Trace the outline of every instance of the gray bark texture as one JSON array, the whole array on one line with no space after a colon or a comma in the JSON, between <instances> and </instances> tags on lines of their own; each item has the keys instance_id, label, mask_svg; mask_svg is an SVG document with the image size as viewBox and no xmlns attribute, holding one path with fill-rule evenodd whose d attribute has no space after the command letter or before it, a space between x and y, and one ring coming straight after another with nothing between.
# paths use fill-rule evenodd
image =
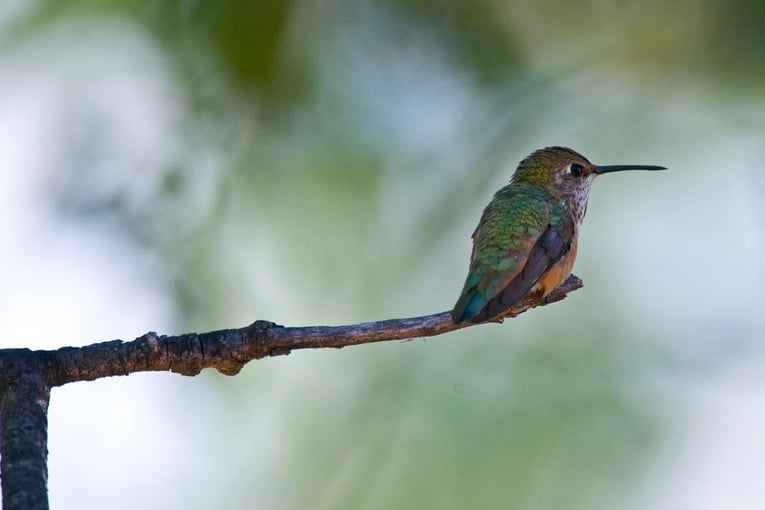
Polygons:
<instances>
[{"instance_id":1,"label":"gray bark texture","mask_svg":"<svg viewBox=\"0 0 765 510\"><path fill-rule=\"evenodd\" d=\"M189 376L197 375L203 368L213 368L226 375L235 375L250 361L270 356L285 355L296 349L333 347L337 348L368 343L433 336L475 325L471 323L453 324L449 311L421 317L395 319L341 326L286 327L266 321L257 321L243 328L168 336L150 332L132 341L113 340L81 347L64 347L56 350L0 349L0 474L2 485L3 510L48 510L47 485L47 411L51 388L73 382L90 380L145 371L169 371ZM564 299L568 293L582 287L582 281L572 274L563 284L544 299L529 297L518 302L501 318L493 322L516 316L532 308Z\"/></svg>"}]
</instances>

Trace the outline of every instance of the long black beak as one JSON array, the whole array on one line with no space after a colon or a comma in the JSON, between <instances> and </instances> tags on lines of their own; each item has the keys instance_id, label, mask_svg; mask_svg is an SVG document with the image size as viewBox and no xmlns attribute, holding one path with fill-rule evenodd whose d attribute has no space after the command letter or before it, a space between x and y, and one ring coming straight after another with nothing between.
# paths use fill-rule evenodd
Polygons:
<instances>
[{"instance_id":1,"label":"long black beak","mask_svg":"<svg viewBox=\"0 0 765 510\"><path fill-rule=\"evenodd\" d=\"M604 166L594 166L595 173L600 174L628 170L666 170L666 167L653 165L608 165Z\"/></svg>"}]
</instances>

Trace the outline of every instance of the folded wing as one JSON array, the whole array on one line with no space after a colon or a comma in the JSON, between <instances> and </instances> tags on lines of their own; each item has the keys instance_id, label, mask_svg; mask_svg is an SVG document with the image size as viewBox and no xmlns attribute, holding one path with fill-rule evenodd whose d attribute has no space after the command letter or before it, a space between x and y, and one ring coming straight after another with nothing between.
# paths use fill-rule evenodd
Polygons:
<instances>
[{"instance_id":1,"label":"folded wing","mask_svg":"<svg viewBox=\"0 0 765 510\"><path fill-rule=\"evenodd\" d=\"M545 273L569 251L574 233L573 220L562 205L540 189L525 189L516 184L512 184L500 190L486 209L474 234L474 246L469 273L461 295L452 312L452 317L455 323L466 321L482 322L502 314L528 293Z\"/></svg>"}]
</instances>

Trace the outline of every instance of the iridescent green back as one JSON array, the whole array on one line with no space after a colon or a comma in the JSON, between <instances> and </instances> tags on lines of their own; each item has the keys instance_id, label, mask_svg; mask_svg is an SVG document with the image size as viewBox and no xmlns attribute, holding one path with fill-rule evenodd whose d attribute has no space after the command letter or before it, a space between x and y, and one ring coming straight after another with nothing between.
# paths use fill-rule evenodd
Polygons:
<instances>
[{"instance_id":1,"label":"iridescent green back","mask_svg":"<svg viewBox=\"0 0 765 510\"><path fill-rule=\"evenodd\" d=\"M455 321L469 320L479 315L486 305L509 285L523 269L534 245L545 231L566 219L566 208L542 188L526 182L513 182L498 191L484 211L478 226L473 235L474 243L469 272L462 292L452 314Z\"/></svg>"}]
</instances>

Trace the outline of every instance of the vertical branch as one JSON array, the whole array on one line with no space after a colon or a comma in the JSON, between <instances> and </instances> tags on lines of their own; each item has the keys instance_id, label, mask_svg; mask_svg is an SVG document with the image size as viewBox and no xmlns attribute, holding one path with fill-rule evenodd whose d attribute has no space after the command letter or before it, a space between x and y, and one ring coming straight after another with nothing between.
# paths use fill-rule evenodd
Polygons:
<instances>
[{"instance_id":1,"label":"vertical branch","mask_svg":"<svg viewBox=\"0 0 765 510\"><path fill-rule=\"evenodd\" d=\"M0 476L2 480L3 510L48 510L47 485L47 413L50 391L45 375L45 370L38 357L32 351L25 349L12 349L0 351Z\"/></svg>"}]
</instances>

